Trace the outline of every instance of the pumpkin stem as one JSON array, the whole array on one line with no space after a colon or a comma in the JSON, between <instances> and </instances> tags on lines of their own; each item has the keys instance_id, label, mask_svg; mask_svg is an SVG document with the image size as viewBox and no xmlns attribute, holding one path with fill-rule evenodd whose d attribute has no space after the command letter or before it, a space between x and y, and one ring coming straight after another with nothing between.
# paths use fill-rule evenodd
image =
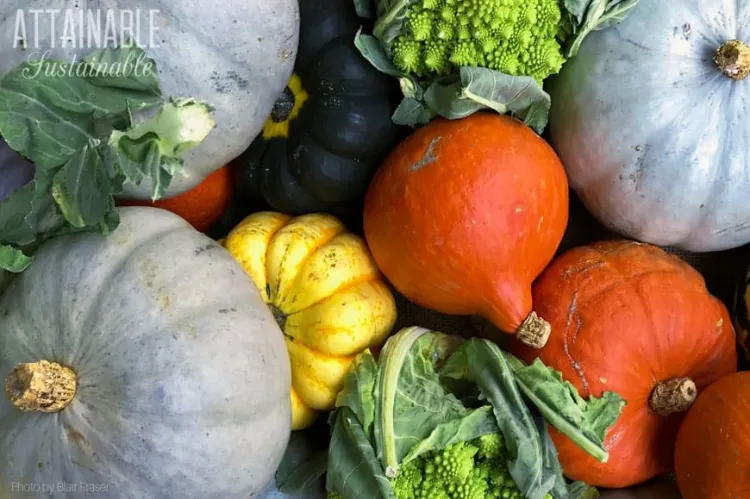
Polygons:
<instances>
[{"instance_id":1,"label":"pumpkin stem","mask_svg":"<svg viewBox=\"0 0 750 499\"><path fill-rule=\"evenodd\" d=\"M35 363L19 364L5 379L5 394L7 398L17 409L27 412L54 413L65 409L75 396L77 388L77 375L73 370L57 363L43 360Z\"/></svg>"},{"instance_id":2,"label":"pumpkin stem","mask_svg":"<svg viewBox=\"0 0 750 499\"><path fill-rule=\"evenodd\" d=\"M545 346L551 333L551 325L545 320L539 317L535 312L531 312L518 329L516 335L519 340L525 344L536 349L539 349Z\"/></svg>"},{"instance_id":3,"label":"pumpkin stem","mask_svg":"<svg viewBox=\"0 0 750 499\"><path fill-rule=\"evenodd\" d=\"M725 75L735 80L741 80L750 75L750 46L738 40L731 40L726 42L717 50L714 61L719 67Z\"/></svg>"},{"instance_id":4,"label":"pumpkin stem","mask_svg":"<svg viewBox=\"0 0 750 499\"><path fill-rule=\"evenodd\" d=\"M661 382L656 385L651 394L649 403L651 410L660 415L665 416L672 414L686 411L691 407L697 396L697 388L694 382L689 378L686 377L682 378L677 378Z\"/></svg>"},{"instance_id":5,"label":"pumpkin stem","mask_svg":"<svg viewBox=\"0 0 750 499\"><path fill-rule=\"evenodd\" d=\"M286 314L276 307L272 305L268 305L274 317L282 332L284 332L287 318Z\"/></svg>"},{"instance_id":6,"label":"pumpkin stem","mask_svg":"<svg viewBox=\"0 0 750 499\"><path fill-rule=\"evenodd\" d=\"M288 120L295 106L295 97L293 91L287 86L282 93L282 94L275 102L270 115L271 120L276 123L282 123Z\"/></svg>"}]
</instances>

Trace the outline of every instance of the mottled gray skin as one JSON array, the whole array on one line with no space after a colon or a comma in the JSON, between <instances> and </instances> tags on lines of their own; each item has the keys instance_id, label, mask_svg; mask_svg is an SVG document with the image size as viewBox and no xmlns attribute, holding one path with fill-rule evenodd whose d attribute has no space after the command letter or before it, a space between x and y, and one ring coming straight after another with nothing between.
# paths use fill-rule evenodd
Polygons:
<instances>
[{"instance_id":1,"label":"mottled gray skin","mask_svg":"<svg viewBox=\"0 0 750 499\"><path fill-rule=\"evenodd\" d=\"M59 237L40 249L32 266L12 283L0 300L0 376L2 380L19 363L52 360L71 367L79 374L79 389L73 402L59 414L21 413L0 395L0 496L74 498L89 497L78 492L45 494L13 494L13 483L38 484L104 484L105 489L90 497L133 499L246 499L257 497L272 479L291 435L290 364L281 331L246 273L223 248L173 214L152 208L122 208L120 227L107 239L91 233Z\"/></svg>"},{"instance_id":2,"label":"mottled gray skin","mask_svg":"<svg viewBox=\"0 0 750 499\"><path fill-rule=\"evenodd\" d=\"M750 3L731 0L682 0L678 2L642 0L623 23L588 36L578 56L566 63L560 76L551 81L552 106L549 129L550 139L566 167L571 185L591 213L614 230L637 240L699 252L727 249L750 242L750 134L748 106L750 102L750 79L736 82L723 75L712 59L715 52L725 41L736 39L750 43Z\"/></svg>"},{"instance_id":3,"label":"mottled gray skin","mask_svg":"<svg viewBox=\"0 0 750 499\"><path fill-rule=\"evenodd\" d=\"M102 11L102 26L107 9L113 9L118 17L116 30L119 34L119 18L121 11L141 9L140 44L156 62L160 73L160 82L165 95L177 97L193 97L205 101L214 108L216 127L203 143L185 156L185 173L172 180L167 196L179 194L199 184L205 177L241 154L259 133L277 97L283 90L291 75L297 52L299 24L298 0L142 0L135 2L120 0L3 0L0 4L0 76L28 59L38 61L41 54L52 47L49 15L40 15L39 43L36 42L31 9L55 9L91 12ZM76 54L78 61L93 50L101 47L94 42L92 47L84 40L85 46L62 48L60 38L65 24L63 15L57 15L55 50L50 50L51 57L71 61ZM26 11L27 49L13 48L17 8ZM128 185L126 197L147 199L150 192L150 183L139 186ZM158 30L150 30L150 9L159 9L153 24Z\"/></svg>"}]
</instances>

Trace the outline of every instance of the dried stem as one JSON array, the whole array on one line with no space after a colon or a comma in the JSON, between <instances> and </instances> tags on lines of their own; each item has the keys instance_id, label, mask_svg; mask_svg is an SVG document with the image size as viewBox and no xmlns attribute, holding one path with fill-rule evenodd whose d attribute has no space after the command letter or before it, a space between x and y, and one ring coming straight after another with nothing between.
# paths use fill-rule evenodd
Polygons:
<instances>
[{"instance_id":1,"label":"dried stem","mask_svg":"<svg viewBox=\"0 0 750 499\"><path fill-rule=\"evenodd\" d=\"M75 396L77 388L77 375L73 370L57 363L43 360L35 363L19 364L5 379L5 394L7 398L17 409L27 412L56 413L66 408Z\"/></svg>"}]
</instances>

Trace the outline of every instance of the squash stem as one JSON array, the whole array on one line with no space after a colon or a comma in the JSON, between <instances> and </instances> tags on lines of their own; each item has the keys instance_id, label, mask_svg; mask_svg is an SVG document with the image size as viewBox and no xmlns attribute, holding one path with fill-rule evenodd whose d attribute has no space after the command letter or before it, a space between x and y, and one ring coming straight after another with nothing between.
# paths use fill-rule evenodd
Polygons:
<instances>
[{"instance_id":1,"label":"squash stem","mask_svg":"<svg viewBox=\"0 0 750 499\"><path fill-rule=\"evenodd\" d=\"M272 305L268 305L274 317L282 332L284 332L287 318L286 314L276 307Z\"/></svg>"},{"instance_id":2,"label":"squash stem","mask_svg":"<svg viewBox=\"0 0 750 499\"><path fill-rule=\"evenodd\" d=\"M697 396L697 388L694 382L690 378L684 377L660 382L655 386L650 396L649 405L652 411L660 415L665 416L686 411L691 407Z\"/></svg>"},{"instance_id":3,"label":"squash stem","mask_svg":"<svg viewBox=\"0 0 750 499\"><path fill-rule=\"evenodd\" d=\"M25 412L56 413L66 408L74 398L77 390L77 375L73 370L57 363L43 360L33 363L19 364L5 379L5 394L8 400L18 409Z\"/></svg>"},{"instance_id":4,"label":"squash stem","mask_svg":"<svg viewBox=\"0 0 750 499\"><path fill-rule=\"evenodd\" d=\"M539 349L545 346L551 333L551 325L545 320L539 317L535 312L531 312L518 329L516 335L519 340L525 344L536 349Z\"/></svg>"},{"instance_id":5,"label":"squash stem","mask_svg":"<svg viewBox=\"0 0 750 499\"><path fill-rule=\"evenodd\" d=\"M714 61L725 75L735 80L741 80L750 75L750 46L743 42L736 40L731 40L726 42L717 50Z\"/></svg>"}]
</instances>

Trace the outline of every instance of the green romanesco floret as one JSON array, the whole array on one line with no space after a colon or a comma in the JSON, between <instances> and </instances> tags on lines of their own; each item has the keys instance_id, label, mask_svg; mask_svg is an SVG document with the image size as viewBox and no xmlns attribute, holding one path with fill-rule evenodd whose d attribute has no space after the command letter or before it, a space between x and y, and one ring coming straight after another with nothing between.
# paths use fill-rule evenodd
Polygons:
<instances>
[{"instance_id":1,"label":"green romanesco floret","mask_svg":"<svg viewBox=\"0 0 750 499\"><path fill-rule=\"evenodd\" d=\"M453 444L441 450L428 453L401 466L396 477L391 481L396 499L525 499L511 477L507 467L509 456L501 434L489 434L470 441Z\"/></svg>"},{"instance_id":2,"label":"green romanesco floret","mask_svg":"<svg viewBox=\"0 0 750 499\"><path fill-rule=\"evenodd\" d=\"M456 73L460 66L485 67L515 76L531 76L540 83L550 75L559 72L565 60L560 42L557 37L562 16L558 0L418 0L407 9L405 25L400 35L393 42L392 51L394 65L403 72L426 78Z\"/></svg>"}]
</instances>

